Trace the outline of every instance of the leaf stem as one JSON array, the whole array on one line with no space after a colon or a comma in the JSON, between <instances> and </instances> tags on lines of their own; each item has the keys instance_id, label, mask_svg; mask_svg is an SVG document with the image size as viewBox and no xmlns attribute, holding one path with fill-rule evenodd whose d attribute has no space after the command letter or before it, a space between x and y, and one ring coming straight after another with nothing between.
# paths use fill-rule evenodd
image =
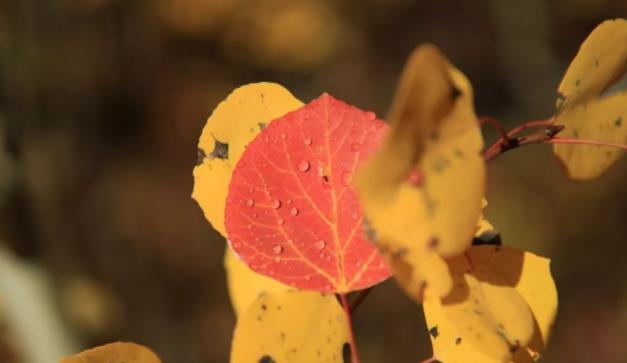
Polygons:
<instances>
[{"instance_id":1,"label":"leaf stem","mask_svg":"<svg viewBox=\"0 0 627 363\"><path fill-rule=\"evenodd\" d=\"M349 325L350 343L351 354L352 358L349 362L356 363L360 363L354 334L350 308L345 294L340 292L339 297L340 301L345 313Z\"/></svg>"},{"instance_id":2,"label":"leaf stem","mask_svg":"<svg viewBox=\"0 0 627 363\"><path fill-rule=\"evenodd\" d=\"M529 121L522 124L513 129L503 136L492 145L485 150L484 154L484 158L487 162L508 151L521 146L534 143L542 143L554 138L564 127L560 125L554 125L554 118L548 118L550 119ZM533 128L542 128L542 129L530 135L522 137L516 136L524 131Z\"/></svg>"},{"instance_id":3,"label":"leaf stem","mask_svg":"<svg viewBox=\"0 0 627 363\"><path fill-rule=\"evenodd\" d=\"M627 145L623 144L613 143L594 140L578 139L555 137L548 140L543 141L546 143L553 144L569 144L586 145L603 146L617 148L624 150L627 150Z\"/></svg>"},{"instance_id":4,"label":"leaf stem","mask_svg":"<svg viewBox=\"0 0 627 363\"><path fill-rule=\"evenodd\" d=\"M369 287L369 288L359 291L356 296L351 300L349 310L352 316L353 312L354 313L359 306L365 299L374 287L374 286Z\"/></svg>"}]
</instances>

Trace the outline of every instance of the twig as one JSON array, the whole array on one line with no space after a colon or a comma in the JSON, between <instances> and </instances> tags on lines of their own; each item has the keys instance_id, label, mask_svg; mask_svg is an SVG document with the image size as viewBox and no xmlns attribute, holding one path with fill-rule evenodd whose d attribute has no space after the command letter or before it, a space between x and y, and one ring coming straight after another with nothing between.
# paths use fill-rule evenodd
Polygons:
<instances>
[{"instance_id":1,"label":"twig","mask_svg":"<svg viewBox=\"0 0 627 363\"><path fill-rule=\"evenodd\" d=\"M546 143L553 144L569 144L584 145L603 146L617 148L624 150L627 150L627 145L623 144L613 143L593 140L579 139L563 138L555 137L548 140L543 141Z\"/></svg>"},{"instance_id":2,"label":"twig","mask_svg":"<svg viewBox=\"0 0 627 363\"><path fill-rule=\"evenodd\" d=\"M353 328L350 309L349 305L347 301L346 294L340 293L342 294L338 294L339 298L347 319L349 326L351 356L352 356L351 363L359 363L359 358Z\"/></svg>"},{"instance_id":3,"label":"twig","mask_svg":"<svg viewBox=\"0 0 627 363\"><path fill-rule=\"evenodd\" d=\"M359 306L365 299L374 287L374 286L369 287L369 288L362 290L357 293L357 296L354 297L350 303L350 307L349 310L351 314L352 315L356 310Z\"/></svg>"}]
</instances>

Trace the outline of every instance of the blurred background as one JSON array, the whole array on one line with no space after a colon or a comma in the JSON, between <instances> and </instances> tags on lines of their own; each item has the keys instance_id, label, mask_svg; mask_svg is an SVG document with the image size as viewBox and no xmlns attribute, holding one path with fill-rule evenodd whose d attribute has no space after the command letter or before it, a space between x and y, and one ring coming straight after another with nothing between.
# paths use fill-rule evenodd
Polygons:
<instances>
[{"instance_id":1,"label":"blurred background","mask_svg":"<svg viewBox=\"0 0 627 363\"><path fill-rule=\"evenodd\" d=\"M255 81L279 81L305 102L324 92L384 116L406 56L420 42L435 42L471 80L475 89L477 114L496 116L509 128L522 121L551 116L557 84L582 40L603 19L627 16L626 0L424 0L56 0L0 0L0 363L43 363L97 344L127 339L150 346L168 363L227 362L234 318L227 295L222 259L225 242L206 221L191 195L197 140L210 111L236 86ZM582 184L567 180L547 145L534 145L505 154L489 165L488 217L501 231L505 243L550 256L560 296L560 309L552 340L541 362L627 362L627 162L624 158L599 180ZM422 312L389 281L374 290L354 318L362 362L416 362L432 355ZM486 143L496 140L493 130L486 130Z\"/></svg>"}]
</instances>

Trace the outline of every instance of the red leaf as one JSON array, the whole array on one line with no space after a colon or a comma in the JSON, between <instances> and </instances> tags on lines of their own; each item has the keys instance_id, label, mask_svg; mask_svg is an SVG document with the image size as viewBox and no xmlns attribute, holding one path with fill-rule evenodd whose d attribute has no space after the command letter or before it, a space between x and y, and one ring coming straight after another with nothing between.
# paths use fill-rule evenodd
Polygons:
<instances>
[{"instance_id":1,"label":"red leaf","mask_svg":"<svg viewBox=\"0 0 627 363\"><path fill-rule=\"evenodd\" d=\"M324 94L307 105L274 121L250 143L234 170L226 203L225 220L227 235L236 254L253 270L298 288L329 292L346 292L365 288L378 283L388 277L390 273L380 254L366 238L362 227L363 217L362 209L352 185L353 172L380 144L388 127L371 112L365 112Z\"/></svg>"}]
</instances>

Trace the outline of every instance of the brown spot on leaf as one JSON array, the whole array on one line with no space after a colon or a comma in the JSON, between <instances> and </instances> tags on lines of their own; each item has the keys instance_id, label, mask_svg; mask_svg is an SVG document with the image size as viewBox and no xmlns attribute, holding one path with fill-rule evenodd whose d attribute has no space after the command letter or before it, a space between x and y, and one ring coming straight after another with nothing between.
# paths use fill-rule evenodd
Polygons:
<instances>
[{"instance_id":1,"label":"brown spot on leaf","mask_svg":"<svg viewBox=\"0 0 627 363\"><path fill-rule=\"evenodd\" d=\"M264 355L259 359L258 363L276 363L276 362L272 357L268 355Z\"/></svg>"},{"instance_id":2,"label":"brown spot on leaf","mask_svg":"<svg viewBox=\"0 0 627 363\"><path fill-rule=\"evenodd\" d=\"M438 328L439 327L435 326L429 329L429 333L433 338L437 338L437 337L439 334Z\"/></svg>"},{"instance_id":3,"label":"brown spot on leaf","mask_svg":"<svg viewBox=\"0 0 627 363\"><path fill-rule=\"evenodd\" d=\"M225 143L221 142L214 137L214 149L210 154L211 158L216 158L224 160L228 159L228 153L229 147L228 143Z\"/></svg>"}]
</instances>

